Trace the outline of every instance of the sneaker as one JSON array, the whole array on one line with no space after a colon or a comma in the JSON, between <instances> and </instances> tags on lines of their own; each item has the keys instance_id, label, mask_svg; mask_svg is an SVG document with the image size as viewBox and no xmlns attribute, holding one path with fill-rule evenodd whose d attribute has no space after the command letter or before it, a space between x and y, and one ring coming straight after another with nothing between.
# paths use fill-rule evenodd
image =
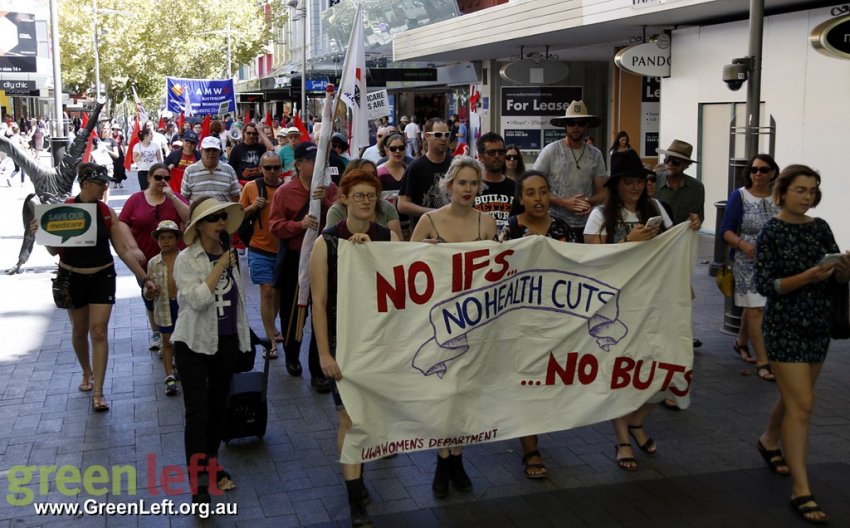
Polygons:
<instances>
[{"instance_id":1,"label":"sneaker","mask_svg":"<svg viewBox=\"0 0 850 528\"><path fill-rule=\"evenodd\" d=\"M174 376L168 376L165 380L165 392L167 396L175 396L178 392L177 382Z\"/></svg>"},{"instance_id":2,"label":"sneaker","mask_svg":"<svg viewBox=\"0 0 850 528\"><path fill-rule=\"evenodd\" d=\"M153 351L154 350L160 350L162 345L161 336L159 332L152 332L150 336L149 350Z\"/></svg>"}]
</instances>

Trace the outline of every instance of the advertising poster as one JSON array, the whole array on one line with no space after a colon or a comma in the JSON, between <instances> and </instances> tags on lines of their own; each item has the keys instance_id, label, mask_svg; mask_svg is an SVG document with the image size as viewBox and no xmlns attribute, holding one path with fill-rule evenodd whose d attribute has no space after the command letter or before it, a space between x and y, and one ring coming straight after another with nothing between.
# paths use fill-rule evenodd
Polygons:
<instances>
[{"instance_id":1,"label":"advertising poster","mask_svg":"<svg viewBox=\"0 0 850 528\"><path fill-rule=\"evenodd\" d=\"M185 79L166 76L167 109L176 114L183 112L185 116L198 115L212 115L219 114L224 107L223 103L227 104L227 111L235 111L235 93L232 79Z\"/></svg>"},{"instance_id":2,"label":"advertising poster","mask_svg":"<svg viewBox=\"0 0 850 528\"><path fill-rule=\"evenodd\" d=\"M35 15L31 13L11 12L0 12L0 59L0 73L36 73L37 41L35 23Z\"/></svg>"},{"instance_id":3,"label":"advertising poster","mask_svg":"<svg viewBox=\"0 0 850 528\"><path fill-rule=\"evenodd\" d=\"M658 77L642 77L642 84L641 111L641 156L646 157L655 157L658 155L655 149L659 147L659 127L660 109L661 79Z\"/></svg>"},{"instance_id":4,"label":"advertising poster","mask_svg":"<svg viewBox=\"0 0 850 528\"><path fill-rule=\"evenodd\" d=\"M563 116L571 100L582 100L583 88L579 86L531 86L527 87L501 87L501 131L506 143L516 145L523 150L540 150L547 144L565 137L563 129L552 126L549 121L554 118Z\"/></svg>"}]
</instances>

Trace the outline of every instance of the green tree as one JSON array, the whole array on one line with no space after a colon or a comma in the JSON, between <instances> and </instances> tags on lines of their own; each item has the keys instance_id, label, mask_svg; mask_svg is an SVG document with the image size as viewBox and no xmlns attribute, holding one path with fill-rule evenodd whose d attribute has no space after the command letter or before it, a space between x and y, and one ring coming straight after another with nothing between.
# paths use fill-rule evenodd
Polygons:
<instances>
[{"instance_id":1,"label":"green tree","mask_svg":"<svg viewBox=\"0 0 850 528\"><path fill-rule=\"evenodd\" d=\"M227 38L225 30L229 21L231 32L231 63L234 70L260 55L285 21L287 11L282 0L98 0L98 9L117 10L119 14L98 13L100 77L106 93L114 102L120 102L125 96L132 101L132 85L149 108L158 108L164 93L166 76L190 78L225 78ZM92 1L59 0L60 19L61 59L64 88L73 92L85 92L95 85Z\"/></svg>"}]
</instances>

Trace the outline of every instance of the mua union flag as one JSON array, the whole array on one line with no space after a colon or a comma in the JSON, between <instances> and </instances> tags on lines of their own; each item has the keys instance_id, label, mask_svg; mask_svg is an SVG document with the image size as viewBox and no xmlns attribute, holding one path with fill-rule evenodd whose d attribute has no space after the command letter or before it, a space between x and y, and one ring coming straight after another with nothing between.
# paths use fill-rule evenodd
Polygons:
<instances>
[{"instance_id":1,"label":"mua union flag","mask_svg":"<svg viewBox=\"0 0 850 528\"><path fill-rule=\"evenodd\" d=\"M683 223L648 242L609 245L568 244L535 235L501 244L490 241L457 244L379 243L356 245L340 240L337 327L337 358L344 377L337 384L354 426L345 438L341 461L354 464L395 453L473 444L573 428L621 417L650 400L669 395L687 407L693 359L691 325L690 277L696 258L697 235Z\"/></svg>"}]
</instances>

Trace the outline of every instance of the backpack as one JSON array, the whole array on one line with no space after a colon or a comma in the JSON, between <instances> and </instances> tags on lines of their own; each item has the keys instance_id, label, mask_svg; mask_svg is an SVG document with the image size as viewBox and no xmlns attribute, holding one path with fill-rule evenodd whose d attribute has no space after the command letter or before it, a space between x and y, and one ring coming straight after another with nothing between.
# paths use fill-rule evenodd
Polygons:
<instances>
[{"instance_id":1,"label":"backpack","mask_svg":"<svg viewBox=\"0 0 850 528\"><path fill-rule=\"evenodd\" d=\"M246 215L237 230L238 237L246 247L249 247L252 236L253 236L255 223L261 223L261 209L252 214ZM255 180L257 187L259 197L266 198L266 191L264 179L261 177Z\"/></svg>"}]
</instances>

